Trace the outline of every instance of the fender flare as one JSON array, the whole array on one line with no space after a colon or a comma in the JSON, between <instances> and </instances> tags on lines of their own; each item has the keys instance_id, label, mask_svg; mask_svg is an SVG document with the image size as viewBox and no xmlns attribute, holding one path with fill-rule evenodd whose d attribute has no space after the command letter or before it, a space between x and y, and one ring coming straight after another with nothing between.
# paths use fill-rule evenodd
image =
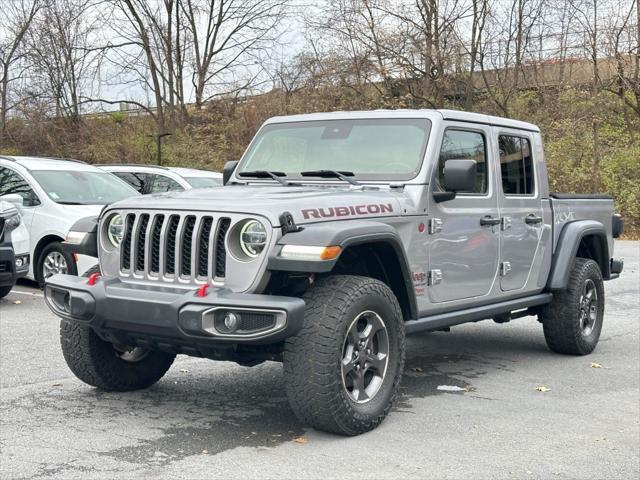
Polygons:
<instances>
[{"instance_id":1,"label":"fender flare","mask_svg":"<svg viewBox=\"0 0 640 480\"><path fill-rule=\"evenodd\" d=\"M579 220L565 224L560 234L557 247L553 257L552 265L547 285L548 290L561 290L567 287L573 262L577 254L581 241L588 236L595 236L599 253L599 258L594 259L599 265L602 271L603 278L607 280L610 276L609 260L610 258L606 228L602 223L592 220Z\"/></svg>"},{"instance_id":2,"label":"fender flare","mask_svg":"<svg viewBox=\"0 0 640 480\"><path fill-rule=\"evenodd\" d=\"M319 261L292 260L278 257L283 245L328 246L340 246L343 251L350 247L374 243L384 243L390 246L395 254L400 268L409 304L410 318L417 318L417 303L409 265L402 241L395 228L385 223L362 220L364 221L336 222L330 222L305 226L301 231L288 233L279 240L268 259L267 270L274 271L307 272L312 273L327 273L331 271L338 261L339 257L333 260Z\"/></svg>"},{"instance_id":3,"label":"fender flare","mask_svg":"<svg viewBox=\"0 0 640 480\"><path fill-rule=\"evenodd\" d=\"M83 218L75 222L71 227L69 231L72 232L85 233L84 237L80 243L71 243L65 240L61 243L62 249L68 253L86 255L94 257L98 257L98 244L97 233L99 220L99 216L92 216Z\"/></svg>"}]
</instances>

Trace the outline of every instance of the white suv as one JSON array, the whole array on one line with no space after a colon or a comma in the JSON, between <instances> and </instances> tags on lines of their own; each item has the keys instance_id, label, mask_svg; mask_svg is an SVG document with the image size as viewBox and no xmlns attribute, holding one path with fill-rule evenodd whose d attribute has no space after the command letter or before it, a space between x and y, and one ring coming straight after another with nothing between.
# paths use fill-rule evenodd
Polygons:
<instances>
[{"instance_id":1,"label":"white suv","mask_svg":"<svg viewBox=\"0 0 640 480\"><path fill-rule=\"evenodd\" d=\"M99 215L104 206L116 201L138 195L136 191L120 179L98 168L79 161L32 157L16 157L0 156L0 199L15 202L18 194L22 200L19 206L24 224L29 231L30 237L30 252L32 261L28 276L42 284L46 278L56 273L82 274L97 263L97 259L90 257L70 254L62 250L60 243L64 240L72 225L82 218Z\"/></svg>"},{"instance_id":2,"label":"white suv","mask_svg":"<svg viewBox=\"0 0 640 480\"><path fill-rule=\"evenodd\" d=\"M112 164L97 165L103 169L116 175L127 182L141 194L158 193L172 191L182 191L194 188L210 188L222 186L222 173L189 168L165 167L150 165Z\"/></svg>"}]
</instances>

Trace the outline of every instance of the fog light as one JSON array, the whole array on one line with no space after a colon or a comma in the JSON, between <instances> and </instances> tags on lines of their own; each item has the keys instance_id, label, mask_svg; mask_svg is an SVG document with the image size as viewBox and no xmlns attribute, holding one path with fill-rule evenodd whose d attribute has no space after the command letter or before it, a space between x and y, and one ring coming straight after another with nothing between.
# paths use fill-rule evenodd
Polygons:
<instances>
[{"instance_id":1,"label":"fog light","mask_svg":"<svg viewBox=\"0 0 640 480\"><path fill-rule=\"evenodd\" d=\"M224 316L224 324L228 332L234 332L238 327L240 323L240 319L238 315L232 312L226 312Z\"/></svg>"},{"instance_id":2,"label":"fog light","mask_svg":"<svg viewBox=\"0 0 640 480\"><path fill-rule=\"evenodd\" d=\"M22 267L24 263L23 258L19 257L15 259L15 264L17 268L21 268Z\"/></svg>"}]
</instances>

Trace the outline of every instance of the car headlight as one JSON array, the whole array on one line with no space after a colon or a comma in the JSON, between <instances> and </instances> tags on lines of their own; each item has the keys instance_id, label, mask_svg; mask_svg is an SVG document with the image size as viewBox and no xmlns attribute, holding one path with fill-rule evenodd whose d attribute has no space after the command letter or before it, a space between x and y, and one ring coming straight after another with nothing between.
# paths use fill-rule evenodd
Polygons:
<instances>
[{"instance_id":1,"label":"car headlight","mask_svg":"<svg viewBox=\"0 0 640 480\"><path fill-rule=\"evenodd\" d=\"M265 248L267 240L267 232L264 226L258 220L249 220L244 224L240 230L239 238L242 251L249 257L256 258Z\"/></svg>"},{"instance_id":2,"label":"car headlight","mask_svg":"<svg viewBox=\"0 0 640 480\"><path fill-rule=\"evenodd\" d=\"M124 233L124 222L122 216L118 214L112 216L108 223L107 228L107 236L109 241L113 247L118 248L122 241Z\"/></svg>"}]
</instances>

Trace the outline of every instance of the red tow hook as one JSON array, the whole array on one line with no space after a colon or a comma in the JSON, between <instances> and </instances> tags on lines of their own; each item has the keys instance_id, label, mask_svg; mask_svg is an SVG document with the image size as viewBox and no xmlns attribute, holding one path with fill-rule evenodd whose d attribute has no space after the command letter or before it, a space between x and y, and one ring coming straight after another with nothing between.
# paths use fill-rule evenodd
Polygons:
<instances>
[{"instance_id":1,"label":"red tow hook","mask_svg":"<svg viewBox=\"0 0 640 480\"><path fill-rule=\"evenodd\" d=\"M204 284L197 290L196 295L197 296L201 298L205 297L207 294L207 289L209 288L209 284Z\"/></svg>"},{"instance_id":2,"label":"red tow hook","mask_svg":"<svg viewBox=\"0 0 640 480\"><path fill-rule=\"evenodd\" d=\"M101 275L99 272L95 272L90 275L88 281L88 285L93 286L95 285L98 279Z\"/></svg>"}]
</instances>

